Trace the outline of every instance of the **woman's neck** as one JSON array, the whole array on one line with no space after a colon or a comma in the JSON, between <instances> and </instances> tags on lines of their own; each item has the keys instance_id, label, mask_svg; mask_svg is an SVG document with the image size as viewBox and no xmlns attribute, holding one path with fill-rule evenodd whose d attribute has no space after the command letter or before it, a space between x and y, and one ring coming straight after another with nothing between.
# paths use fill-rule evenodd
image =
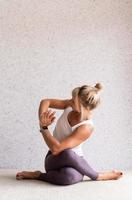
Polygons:
<instances>
[{"instance_id":1,"label":"woman's neck","mask_svg":"<svg viewBox=\"0 0 132 200\"><path fill-rule=\"evenodd\" d=\"M83 119L81 120L88 120L92 118L92 112L90 111L84 111L83 114ZM81 113L78 112L73 110L73 112L76 117L76 118L80 120L81 118Z\"/></svg>"},{"instance_id":2,"label":"woman's neck","mask_svg":"<svg viewBox=\"0 0 132 200\"><path fill-rule=\"evenodd\" d=\"M83 115L82 118L83 116L82 120L88 120L92 118L92 111L87 108L86 108L82 106L81 107L80 118L82 114Z\"/></svg>"},{"instance_id":3,"label":"woman's neck","mask_svg":"<svg viewBox=\"0 0 132 200\"><path fill-rule=\"evenodd\" d=\"M92 111L90 111L90 110L83 107L82 106L83 118L82 120L88 120L92 118ZM81 119L81 112L78 112L73 110L73 112L76 117L76 118ZM73 102L71 98L69 101L69 106L73 107L72 106Z\"/></svg>"}]
</instances>

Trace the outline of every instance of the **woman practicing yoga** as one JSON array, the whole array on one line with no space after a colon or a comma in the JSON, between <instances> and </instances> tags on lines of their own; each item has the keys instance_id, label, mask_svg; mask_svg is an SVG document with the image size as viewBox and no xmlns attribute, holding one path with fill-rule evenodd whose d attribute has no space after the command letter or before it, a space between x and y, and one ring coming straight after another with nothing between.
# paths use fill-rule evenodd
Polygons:
<instances>
[{"instance_id":1,"label":"woman practicing yoga","mask_svg":"<svg viewBox=\"0 0 132 200\"><path fill-rule=\"evenodd\" d=\"M49 149L46 155L44 162L45 169L46 173L39 171L35 171L31 172L27 171L23 171L16 174L16 179L20 180L23 179L32 179L44 181L54 184L61 185L69 185L74 184L83 180L84 175L89 177L92 180L100 181L101 180L114 180L118 179L122 176L123 172L114 170L107 172L98 172L91 167L84 157L83 153L82 148L83 143L90 137L93 132L94 128L92 118L92 112L100 103L100 91L102 90L102 86L99 82L95 86L85 85L77 87L72 90L72 98L63 100L53 99L44 99L40 102L39 109L39 121L40 131ZM52 135L48 128L55 120L55 110L54 112L50 109L47 108L63 109L64 110L62 114L58 119Z\"/></svg>"}]
</instances>

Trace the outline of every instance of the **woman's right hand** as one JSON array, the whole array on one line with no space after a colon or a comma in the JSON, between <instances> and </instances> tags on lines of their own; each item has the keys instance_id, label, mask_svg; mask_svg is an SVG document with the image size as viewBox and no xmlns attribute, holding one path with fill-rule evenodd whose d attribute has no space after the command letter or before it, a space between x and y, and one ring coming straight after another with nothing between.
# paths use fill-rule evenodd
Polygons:
<instances>
[{"instance_id":1,"label":"woman's right hand","mask_svg":"<svg viewBox=\"0 0 132 200\"><path fill-rule=\"evenodd\" d=\"M52 111L51 109L47 111L42 113L40 116L40 120L39 123L40 127L44 126L48 126L52 124L54 121L56 117L54 116L55 112L56 111Z\"/></svg>"}]
</instances>

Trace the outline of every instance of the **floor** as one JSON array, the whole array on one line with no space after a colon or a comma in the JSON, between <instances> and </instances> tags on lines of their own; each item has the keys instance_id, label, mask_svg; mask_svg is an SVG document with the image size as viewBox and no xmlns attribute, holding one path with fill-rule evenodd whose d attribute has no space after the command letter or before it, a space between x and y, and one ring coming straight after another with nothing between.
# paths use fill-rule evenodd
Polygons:
<instances>
[{"instance_id":1,"label":"floor","mask_svg":"<svg viewBox=\"0 0 132 200\"><path fill-rule=\"evenodd\" d=\"M0 169L0 200L55 200L108 200L131 200L132 198L132 170L122 170L124 174L124 176L118 180L100 181L92 181L87 177L84 176L84 181L73 185L63 186L54 185L49 183L40 181L32 180L16 180L15 176L16 172L21 171L21 170Z\"/></svg>"}]
</instances>

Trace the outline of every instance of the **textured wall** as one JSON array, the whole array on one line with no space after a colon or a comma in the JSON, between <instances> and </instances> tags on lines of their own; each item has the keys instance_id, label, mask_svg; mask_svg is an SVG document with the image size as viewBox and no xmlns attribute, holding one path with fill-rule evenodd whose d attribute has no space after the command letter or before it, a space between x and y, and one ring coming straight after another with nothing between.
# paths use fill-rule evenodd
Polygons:
<instances>
[{"instance_id":1,"label":"textured wall","mask_svg":"<svg viewBox=\"0 0 132 200\"><path fill-rule=\"evenodd\" d=\"M84 150L85 156L91 165L97 170L127 168L132 167L132 125L131 121L132 113L132 109L131 76L132 70L131 66L132 56L132 0L111 0L107 1L103 0L98 1L92 0L66 0L57 0L53 1L43 0L18 0L4 1L0 1L0 168L43 169L43 161L48 148L44 142L42 137L38 130L38 106L42 98L70 98L72 88L83 84L94 84L98 81L105 85L102 94L102 104L94 111L93 118L95 126L94 133L84 146ZM61 114L62 110L57 110L57 118ZM53 131L55 123L49 129Z\"/></svg>"}]
</instances>

